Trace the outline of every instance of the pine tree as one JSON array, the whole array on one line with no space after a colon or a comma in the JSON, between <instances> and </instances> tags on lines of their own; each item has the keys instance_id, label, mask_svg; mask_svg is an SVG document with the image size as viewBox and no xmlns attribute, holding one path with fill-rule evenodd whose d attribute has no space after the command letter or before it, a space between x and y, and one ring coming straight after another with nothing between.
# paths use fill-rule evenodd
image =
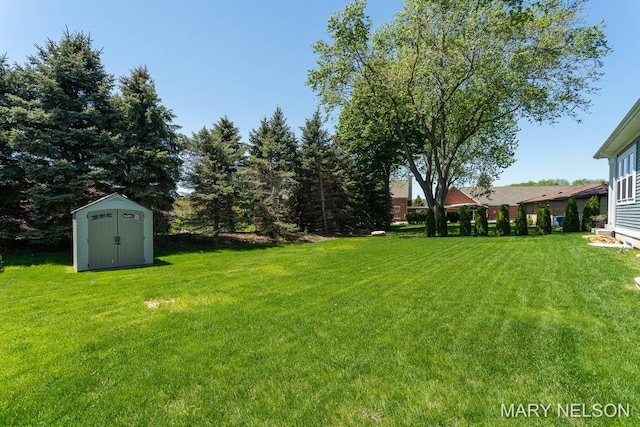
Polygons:
<instances>
[{"instance_id":1,"label":"pine tree","mask_svg":"<svg viewBox=\"0 0 640 427\"><path fill-rule=\"evenodd\" d=\"M250 147L250 155L246 171L248 182L252 185L251 192L253 216L254 224L258 232L274 236L280 236L296 229L295 220L294 177L298 167L297 142L294 134L287 124L281 109L277 108L270 119L264 118L257 130L252 130L249 135Z\"/></svg>"},{"instance_id":2,"label":"pine tree","mask_svg":"<svg viewBox=\"0 0 640 427\"><path fill-rule=\"evenodd\" d=\"M587 202L583 210L582 223L582 231L590 231L594 227L593 220L593 216L600 214L600 207L598 199L596 196L592 196Z\"/></svg>"},{"instance_id":3,"label":"pine tree","mask_svg":"<svg viewBox=\"0 0 640 427\"><path fill-rule=\"evenodd\" d=\"M306 120L305 126L301 130L300 168L296 177L297 184L296 193L299 226L300 230L328 233L345 230L348 199L345 186L345 173L342 167L342 157L337 146L333 142L328 132L322 128L322 122L319 111L316 111L311 119Z\"/></svg>"},{"instance_id":4,"label":"pine tree","mask_svg":"<svg viewBox=\"0 0 640 427\"><path fill-rule=\"evenodd\" d=\"M576 232L580 231L580 222L577 205L575 198L571 196L568 201L564 212L563 227L563 232Z\"/></svg>"},{"instance_id":5,"label":"pine tree","mask_svg":"<svg viewBox=\"0 0 640 427\"><path fill-rule=\"evenodd\" d=\"M113 168L114 176L114 190L120 191L125 195L154 211L154 232L165 232L169 229L168 214L177 196L176 190L179 177L181 147L177 133L178 126L171 124L175 116L171 111L162 105L153 81L146 67L139 67L132 70L130 76L120 78L120 95L114 97L114 104L120 115L119 132L120 136L114 149L119 154L117 167Z\"/></svg>"},{"instance_id":6,"label":"pine tree","mask_svg":"<svg viewBox=\"0 0 640 427\"><path fill-rule=\"evenodd\" d=\"M437 232L438 236L443 237L448 237L448 223L446 214L445 210L443 206L439 206L437 212Z\"/></svg>"},{"instance_id":7,"label":"pine tree","mask_svg":"<svg viewBox=\"0 0 640 427\"><path fill-rule=\"evenodd\" d=\"M426 212L426 236L429 237L434 237L436 234L436 219L434 214L433 209L427 209Z\"/></svg>"},{"instance_id":8,"label":"pine tree","mask_svg":"<svg viewBox=\"0 0 640 427\"><path fill-rule=\"evenodd\" d=\"M189 143L189 167L186 174L186 184L194 190L190 197L196 208L199 216L203 221L203 225L212 227L214 233L221 231L234 231L241 220L241 190L240 169L244 160L244 148L240 140L239 129L225 116L214 125L212 131L203 127L198 133L194 133Z\"/></svg>"},{"instance_id":9,"label":"pine tree","mask_svg":"<svg viewBox=\"0 0 640 427\"><path fill-rule=\"evenodd\" d=\"M515 221L515 234L521 236L528 235L528 226L526 213L526 209L524 203L519 203L518 209Z\"/></svg>"},{"instance_id":10,"label":"pine tree","mask_svg":"<svg viewBox=\"0 0 640 427\"><path fill-rule=\"evenodd\" d=\"M479 206L476 213L475 226L475 234L478 236L488 236L488 222L486 212L486 208L483 206Z\"/></svg>"},{"instance_id":11,"label":"pine tree","mask_svg":"<svg viewBox=\"0 0 640 427\"><path fill-rule=\"evenodd\" d=\"M504 204L499 206L496 221L496 236L510 236L511 232L509 213L509 205Z\"/></svg>"},{"instance_id":12,"label":"pine tree","mask_svg":"<svg viewBox=\"0 0 640 427\"><path fill-rule=\"evenodd\" d=\"M27 225L28 214L21 202L24 197L27 184L24 171L20 165L16 152L10 143L11 133L16 127L10 117L14 99L24 89L19 70L9 65L6 56L0 56L0 237L11 238L18 236L22 232L21 228Z\"/></svg>"},{"instance_id":13,"label":"pine tree","mask_svg":"<svg viewBox=\"0 0 640 427\"><path fill-rule=\"evenodd\" d=\"M101 62L101 52L92 48L90 36L80 33L70 33L67 29L58 43L48 39L43 47L37 46L37 54L29 58L24 74L29 90L22 94L10 114L16 129L10 140L13 148L20 153L19 159L30 185L28 192L30 207L34 213L37 236L49 242L71 240L71 210L108 193L111 183L109 174L114 165L112 129L115 116L110 101L110 93L113 86L113 77L106 72Z\"/></svg>"},{"instance_id":14,"label":"pine tree","mask_svg":"<svg viewBox=\"0 0 640 427\"><path fill-rule=\"evenodd\" d=\"M471 214L470 210L468 206L461 206L459 211L460 231L460 236L471 236Z\"/></svg>"},{"instance_id":15,"label":"pine tree","mask_svg":"<svg viewBox=\"0 0 640 427\"><path fill-rule=\"evenodd\" d=\"M538 234L543 235L547 234L551 234L553 229L552 225L550 209L547 205L544 205L539 207L537 214L536 228Z\"/></svg>"}]
</instances>

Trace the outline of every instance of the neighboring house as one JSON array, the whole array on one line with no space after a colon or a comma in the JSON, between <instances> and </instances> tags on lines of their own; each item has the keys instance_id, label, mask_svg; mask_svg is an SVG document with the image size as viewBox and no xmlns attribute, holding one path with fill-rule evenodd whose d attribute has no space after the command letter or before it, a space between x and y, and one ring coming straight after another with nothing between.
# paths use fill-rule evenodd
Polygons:
<instances>
[{"instance_id":1,"label":"neighboring house","mask_svg":"<svg viewBox=\"0 0 640 427\"><path fill-rule=\"evenodd\" d=\"M450 189L444 201L445 209L449 211L457 211L463 205L470 206L474 211L473 207L482 205L487 207L487 216L489 220L496 220L499 206L505 204L509 205L510 219L515 220L519 203L525 200L565 190L572 187L568 186L500 186L496 187L492 187L490 195L474 195L474 189L470 188Z\"/></svg>"},{"instance_id":2,"label":"neighboring house","mask_svg":"<svg viewBox=\"0 0 640 427\"><path fill-rule=\"evenodd\" d=\"M608 223L606 227L613 232L618 240L640 249L640 200L636 196L636 190L638 186L638 176L637 171L640 166L638 159L638 151L640 147L640 99L635 104L595 154L594 159L608 159L609 165Z\"/></svg>"},{"instance_id":3,"label":"neighboring house","mask_svg":"<svg viewBox=\"0 0 640 427\"><path fill-rule=\"evenodd\" d=\"M412 195L412 187L411 180L399 180L390 182L391 204L391 212L393 221L404 221L407 208L411 205Z\"/></svg>"},{"instance_id":4,"label":"neighboring house","mask_svg":"<svg viewBox=\"0 0 640 427\"><path fill-rule=\"evenodd\" d=\"M526 210L527 216L535 221L537 214L538 208L543 205L548 205L552 216L563 216L567 205L568 200L572 195L576 200L580 217L588 200L593 196L597 197L600 204L600 213L606 213L608 201L608 184L589 183L556 190L547 194L523 201Z\"/></svg>"}]
</instances>

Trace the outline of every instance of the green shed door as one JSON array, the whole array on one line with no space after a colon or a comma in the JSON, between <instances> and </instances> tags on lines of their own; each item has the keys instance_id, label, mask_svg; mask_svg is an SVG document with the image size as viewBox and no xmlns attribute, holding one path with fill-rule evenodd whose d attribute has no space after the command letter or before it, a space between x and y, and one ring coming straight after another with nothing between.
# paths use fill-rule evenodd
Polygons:
<instances>
[{"instance_id":1,"label":"green shed door","mask_svg":"<svg viewBox=\"0 0 640 427\"><path fill-rule=\"evenodd\" d=\"M144 216L143 212L127 210L105 210L92 212L88 215L89 231L89 240L88 244L89 254L89 269L99 269L138 265L144 264Z\"/></svg>"},{"instance_id":2,"label":"green shed door","mask_svg":"<svg viewBox=\"0 0 640 427\"><path fill-rule=\"evenodd\" d=\"M88 239L89 261L89 269L94 269L111 268L117 266L117 248L115 242L115 238L117 235L117 210L105 210L103 211L95 211L88 214L89 240Z\"/></svg>"},{"instance_id":3,"label":"green shed door","mask_svg":"<svg viewBox=\"0 0 640 427\"><path fill-rule=\"evenodd\" d=\"M144 264L144 230L143 226L144 220L144 214L138 211L122 210L118 210L118 235L120 241L118 247L118 266L127 266Z\"/></svg>"}]
</instances>

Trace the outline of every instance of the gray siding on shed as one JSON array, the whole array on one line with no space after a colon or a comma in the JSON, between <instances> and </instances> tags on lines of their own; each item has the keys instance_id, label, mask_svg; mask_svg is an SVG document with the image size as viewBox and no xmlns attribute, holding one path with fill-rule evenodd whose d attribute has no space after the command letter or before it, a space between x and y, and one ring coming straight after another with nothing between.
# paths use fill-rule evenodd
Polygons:
<instances>
[{"instance_id":1,"label":"gray siding on shed","mask_svg":"<svg viewBox=\"0 0 640 427\"><path fill-rule=\"evenodd\" d=\"M628 146L623 150L621 152L625 151L634 144L636 145L636 193L635 203L629 204L617 205L616 212L616 217L615 219L617 227L623 227L632 230L640 231L640 139L636 139L633 143Z\"/></svg>"}]
</instances>

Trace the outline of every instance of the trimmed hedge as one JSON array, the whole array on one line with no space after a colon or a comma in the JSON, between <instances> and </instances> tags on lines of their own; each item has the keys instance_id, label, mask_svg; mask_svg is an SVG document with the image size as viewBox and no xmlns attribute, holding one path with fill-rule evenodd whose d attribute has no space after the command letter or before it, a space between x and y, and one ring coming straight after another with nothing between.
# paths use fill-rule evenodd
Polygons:
<instances>
[{"instance_id":1,"label":"trimmed hedge","mask_svg":"<svg viewBox=\"0 0 640 427\"><path fill-rule=\"evenodd\" d=\"M437 234L441 237L447 237L448 233L448 225L447 216L445 210L443 206L438 207L437 224Z\"/></svg>"},{"instance_id":2,"label":"trimmed hedge","mask_svg":"<svg viewBox=\"0 0 640 427\"><path fill-rule=\"evenodd\" d=\"M553 230L550 210L548 206L544 204L544 206L539 207L537 215L537 224L536 222L537 233L541 235L547 234L551 234Z\"/></svg>"},{"instance_id":3,"label":"trimmed hedge","mask_svg":"<svg viewBox=\"0 0 640 427\"><path fill-rule=\"evenodd\" d=\"M458 223L460 219L460 215L459 212L453 211L449 212L447 212L446 215L448 221L453 224Z\"/></svg>"},{"instance_id":4,"label":"trimmed hedge","mask_svg":"<svg viewBox=\"0 0 640 427\"><path fill-rule=\"evenodd\" d=\"M590 232L594 225L593 221L593 217L599 214L600 210L600 205L597 196L592 196L587 202L583 210L582 221L582 231Z\"/></svg>"},{"instance_id":5,"label":"trimmed hedge","mask_svg":"<svg viewBox=\"0 0 640 427\"><path fill-rule=\"evenodd\" d=\"M426 222L427 214L426 210L422 210L424 211L408 212L405 215L405 220L406 220L408 224L422 224Z\"/></svg>"},{"instance_id":6,"label":"trimmed hedge","mask_svg":"<svg viewBox=\"0 0 640 427\"><path fill-rule=\"evenodd\" d=\"M515 221L515 234L519 236L528 235L528 223L526 213L525 205L522 203L519 204L517 213Z\"/></svg>"},{"instance_id":7,"label":"trimmed hedge","mask_svg":"<svg viewBox=\"0 0 640 427\"><path fill-rule=\"evenodd\" d=\"M577 232L581 230L579 216L576 199L572 195L568 201L564 212L563 227L563 232Z\"/></svg>"},{"instance_id":8,"label":"trimmed hedge","mask_svg":"<svg viewBox=\"0 0 640 427\"><path fill-rule=\"evenodd\" d=\"M498 209L496 221L496 236L510 236L511 232L509 213L509 205L505 204L501 204Z\"/></svg>"},{"instance_id":9,"label":"trimmed hedge","mask_svg":"<svg viewBox=\"0 0 640 427\"><path fill-rule=\"evenodd\" d=\"M471 236L471 213L469 207L465 206L462 206L459 211L460 231L460 236Z\"/></svg>"},{"instance_id":10,"label":"trimmed hedge","mask_svg":"<svg viewBox=\"0 0 640 427\"><path fill-rule=\"evenodd\" d=\"M488 236L488 224L486 208L483 206L479 206L476 213L475 228L475 234L478 236Z\"/></svg>"}]
</instances>

